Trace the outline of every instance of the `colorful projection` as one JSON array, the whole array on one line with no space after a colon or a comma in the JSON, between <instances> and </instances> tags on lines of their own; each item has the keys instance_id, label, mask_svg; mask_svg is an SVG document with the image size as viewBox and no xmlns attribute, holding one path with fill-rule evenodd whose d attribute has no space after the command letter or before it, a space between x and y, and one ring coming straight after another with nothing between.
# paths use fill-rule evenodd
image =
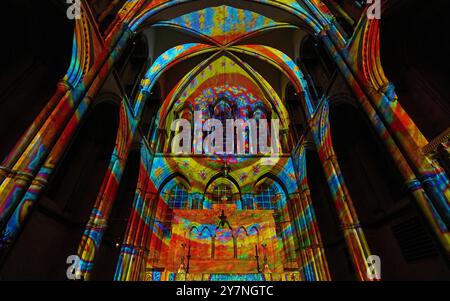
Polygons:
<instances>
[{"instance_id":1,"label":"colorful projection","mask_svg":"<svg viewBox=\"0 0 450 301\"><path fill-rule=\"evenodd\" d=\"M163 264L168 271L176 272L180 270L196 274L202 273L217 274L254 274L262 271L266 263L271 271L279 273L283 272L282 264L283 260L280 256L282 244L275 233L275 222L273 216L273 211L254 210L250 211L236 211L236 207L232 205L215 205L209 210L174 210L173 214L172 231L167 257L161 257L162 262L167 258L168 263ZM226 219L226 223L221 226L220 221L222 214Z\"/></svg>"},{"instance_id":2,"label":"colorful projection","mask_svg":"<svg viewBox=\"0 0 450 301\"><path fill-rule=\"evenodd\" d=\"M317 32L321 31L321 23L314 19L307 11L308 8L321 13L321 17L325 19L323 15L311 1L304 1L306 6L305 8L295 0L252 0L254 5L269 5L285 11L295 16ZM162 11L170 8L176 5L181 5L186 3L193 2L193 0L160 0L158 1L152 1L146 4L144 8L137 14L135 16L131 23L131 28L135 30L144 24L145 21L153 17ZM137 1L130 1L123 11L124 13L138 9Z\"/></svg>"},{"instance_id":3,"label":"colorful projection","mask_svg":"<svg viewBox=\"0 0 450 301\"><path fill-rule=\"evenodd\" d=\"M160 22L156 25L178 27L199 36L203 36L208 39L211 39L213 43L223 45L231 44L240 40L254 33L277 28L288 27L293 27L292 25L276 22L266 17L251 11L239 9L232 7L224 6L212 7L201 10L176 18L172 20Z\"/></svg>"},{"instance_id":4,"label":"colorful projection","mask_svg":"<svg viewBox=\"0 0 450 301\"><path fill-rule=\"evenodd\" d=\"M318 153L349 255L357 280L367 280L367 258L371 252L333 148L327 97L313 98L309 89L310 85L296 60L275 47L253 44L247 40L269 31L288 27L316 37L325 47L386 150L399 170L406 187L432 228L443 249L450 251L449 226L449 181L443 169L421 151L428 142L401 106L393 87L382 71L379 50L379 23L363 19L351 41L345 40L330 11L318 0L261 0L245 1L251 9L243 9L225 5L208 8L208 1L178 0L128 0L102 39L102 43L92 41L98 29L85 19L76 22L73 53L69 70L52 98L2 164L0 171L0 223L2 227L1 246L8 248L14 243L86 118L98 93L126 48L135 35L150 27L164 26L188 32L203 43L186 43L167 49L158 57L149 59L153 62L142 78L132 100L125 96L120 101L120 125L109 164L78 249L83 276L87 281L91 276L132 148L138 144L141 157L138 181L114 277L118 281L141 280L151 281L202 280L272 280L299 281L330 280L331 276L310 190L306 165L306 147ZM194 111L201 111L207 117L225 118L277 117L281 122L281 142L283 151L272 165L261 164L264 155L174 155L170 147L173 136L169 125L177 118L192 119ZM190 70L172 87L167 87L165 98L158 105L150 129L144 134L142 116L150 101L152 89L171 68L201 54L207 57ZM299 106L305 114L305 135L294 137L285 96L279 94L290 83L294 88ZM241 57L247 57L273 65L286 79L278 90ZM199 4L179 15L172 8L190 8L188 4ZM262 14L269 9L278 12L270 18ZM163 21L166 11L176 16Z\"/></svg>"},{"instance_id":5,"label":"colorful projection","mask_svg":"<svg viewBox=\"0 0 450 301\"><path fill-rule=\"evenodd\" d=\"M203 67L193 71L178 84L172 91L167 98L162 107L161 112L179 112L187 110L191 115L195 111L202 111L206 118L211 118L212 108L218 99L225 98L233 107L234 119L245 118L251 118L253 113L258 109L262 110L265 114L284 121L288 120L286 108L277 95L266 81L257 82L254 76L244 69L242 65L226 56L221 56ZM173 119L166 119L166 123L161 127L169 128ZM268 101L266 95L274 96Z\"/></svg>"}]
</instances>

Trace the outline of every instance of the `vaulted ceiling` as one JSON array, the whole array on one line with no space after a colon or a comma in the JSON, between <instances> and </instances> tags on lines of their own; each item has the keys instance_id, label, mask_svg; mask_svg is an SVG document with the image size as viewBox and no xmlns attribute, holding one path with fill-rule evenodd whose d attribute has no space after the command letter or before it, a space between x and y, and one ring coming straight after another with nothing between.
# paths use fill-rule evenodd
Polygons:
<instances>
[{"instance_id":1,"label":"vaulted ceiling","mask_svg":"<svg viewBox=\"0 0 450 301\"><path fill-rule=\"evenodd\" d=\"M171 7L166 0L149 4L154 10L143 11L140 18L136 18L134 25L142 31L149 41L152 56L156 59L147 77L154 80L156 72L162 72L156 76L162 87L164 103L160 112L160 126L165 126L166 116L175 116L186 107L195 110L201 107L205 110L206 103L212 102L212 98L225 97L235 103L236 109L241 111L241 117L252 117L245 111L251 111L258 107L262 108L267 116L274 116L282 120L282 124L287 128L289 124L288 115L283 101L285 88L292 81L299 92L302 88L303 76L297 64L301 40L309 33L297 18L294 23L290 10L306 14L305 8L294 1L271 1L273 6L269 8L260 1L209 1L207 6L203 1L180 1ZM253 2L254 6L248 7L249 2ZM168 6L164 9L163 1Z\"/></svg>"}]
</instances>

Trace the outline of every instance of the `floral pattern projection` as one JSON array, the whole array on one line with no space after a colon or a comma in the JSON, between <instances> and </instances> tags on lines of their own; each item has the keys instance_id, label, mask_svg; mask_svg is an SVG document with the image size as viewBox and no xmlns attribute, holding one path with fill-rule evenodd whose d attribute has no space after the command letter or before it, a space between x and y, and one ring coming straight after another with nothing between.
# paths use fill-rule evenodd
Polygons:
<instances>
[{"instance_id":1,"label":"floral pattern projection","mask_svg":"<svg viewBox=\"0 0 450 301\"><path fill-rule=\"evenodd\" d=\"M180 45L169 49L156 59L142 80L138 95L129 103L122 101L120 124L114 153L79 248L84 278L90 277L133 140L138 136L138 127L151 90L161 76L173 66L200 54L209 54L208 58L188 73L169 93L158 112L154 129L146 138L142 138L140 175L132 210L115 275L115 280L241 280L331 280L309 191L305 162L305 144L300 144L291 152L279 155L274 165L262 165L260 157L242 155L190 156L175 156L171 154L170 139L162 140L158 128L167 131L167 127L175 118L191 116L192 111L199 110L206 116L233 112L234 116L244 119L251 117L258 111L261 117L280 118L282 130L289 130L289 118L281 98L262 76L238 57L243 54L265 61L280 70L293 84L305 113L342 225L346 227L345 238L358 280L367 280L367 256L371 254L356 215L338 165L333 159L334 151L330 136L327 99L314 105L301 70L291 57L269 46L245 44L246 38L277 28L306 28L321 39L360 102L373 127L401 172L409 190L424 213L444 249L450 252L449 223L450 184L442 170L417 150L427 142L397 101L395 91L383 72L379 57L379 24L375 21L364 20L353 38L347 42L335 24L335 18L319 0L252 0L254 5L263 5L283 11L297 21L290 23L279 22L252 11L225 6L210 7L168 20L154 22L153 18L162 12L178 5L193 3L195 0L128 0L118 15L102 45L84 39L92 35L88 22L77 21L72 62L62 85L49 103L46 109L33 124L2 165L23 175L18 182L13 176L0 172L0 221L3 226L1 244L14 241L63 155L103 82L135 33L147 26L164 26L180 29L202 38L206 42ZM227 100L216 112L213 106L219 98ZM285 150L288 143L281 140Z\"/></svg>"},{"instance_id":2,"label":"floral pattern projection","mask_svg":"<svg viewBox=\"0 0 450 301\"><path fill-rule=\"evenodd\" d=\"M163 267L167 270L163 277L173 277L182 265L187 268L187 262L180 263L180 259L189 254L189 277L205 277L219 273L246 274L251 280L256 272L264 270L264 256L267 261L266 270L273 272L268 277L301 280L300 273L283 273L288 264L299 267L297 262L294 227L288 222L291 218L291 209L288 204L297 192L296 174L289 155L282 155L273 166L261 165L261 158L250 156L222 155L193 157L187 156L181 157L161 155L153 156L151 164L151 174L146 187L157 203L156 215L148 242L150 255L146 259L145 268L150 271ZM232 111L231 118L245 120L255 117L255 112L261 118L275 118L281 120L281 130L289 129L289 119L286 109L279 96L264 78L234 54L248 52L272 62L278 54L278 60L283 62L282 67L276 66L296 81L299 89L303 89L303 79L298 68L287 56L269 47L237 46L223 54L215 54L188 73L169 93L160 110L157 121L160 131L166 131L169 138L160 149L163 153L170 153L171 141L171 125L174 120L181 117L193 122L193 112L202 112L203 118L220 118L222 108L218 108L218 100L226 99L226 111ZM230 45L255 31L287 26L252 12L224 6L202 10L168 21L160 22L159 26L174 26L187 27L190 31L209 38L217 45ZM234 205L216 208L214 191L227 183L231 186ZM216 225L221 209L229 216L231 229L217 229ZM174 191L181 191L186 199L182 204L183 210L174 207ZM265 198L255 193L256 186L264 182ZM128 249L121 259L126 260L133 251L138 256L135 250ZM281 224L274 219L275 210L285 222ZM146 276L157 280L162 276L155 272ZM210 259L199 260L200 254L210 254ZM261 261L256 260L259 251ZM153 143L159 139L153 136ZM166 183L174 175L179 175ZM275 190L279 193L266 193ZM158 61L155 65L162 68ZM268 178L273 176L277 181ZM167 58L167 53L161 57Z\"/></svg>"}]
</instances>

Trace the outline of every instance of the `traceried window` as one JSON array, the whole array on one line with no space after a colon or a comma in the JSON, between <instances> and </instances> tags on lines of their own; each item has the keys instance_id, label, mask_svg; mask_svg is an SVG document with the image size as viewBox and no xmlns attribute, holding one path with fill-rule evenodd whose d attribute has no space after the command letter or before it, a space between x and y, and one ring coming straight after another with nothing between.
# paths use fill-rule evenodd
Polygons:
<instances>
[{"instance_id":1,"label":"traceried window","mask_svg":"<svg viewBox=\"0 0 450 301\"><path fill-rule=\"evenodd\" d=\"M185 188L179 185L177 185L170 191L169 200L169 207L173 209L184 209L188 207L188 194Z\"/></svg>"},{"instance_id":2,"label":"traceried window","mask_svg":"<svg viewBox=\"0 0 450 301\"><path fill-rule=\"evenodd\" d=\"M259 185L257 192L256 201L256 205L257 209L270 210L276 210L277 208L277 204L280 198L281 198L281 194L277 192L277 190L268 184L264 184Z\"/></svg>"},{"instance_id":3,"label":"traceried window","mask_svg":"<svg viewBox=\"0 0 450 301\"><path fill-rule=\"evenodd\" d=\"M212 197L213 203L218 204L232 204L233 202L233 195L232 190L230 186L226 184L220 184L213 189Z\"/></svg>"}]
</instances>

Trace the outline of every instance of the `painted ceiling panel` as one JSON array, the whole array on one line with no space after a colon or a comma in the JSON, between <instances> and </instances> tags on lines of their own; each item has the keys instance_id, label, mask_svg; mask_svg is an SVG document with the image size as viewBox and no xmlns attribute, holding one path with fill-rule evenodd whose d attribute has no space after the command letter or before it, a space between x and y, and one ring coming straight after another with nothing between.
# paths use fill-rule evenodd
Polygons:
<instances>
[{"instance_id":1,"label":"painted ceiling panel","mask_svg":"<svg viewBox=\"0 0 450 301\"><path fill-rule=\"evenodd\" d=\"M278 96L266 81L263 85L257 83L254 78L235 61L226 56L221 56L201 70L197 70L198 74L190 74L174 88L167 98L161 112L179 111L186 107L190 108L194 111L202 111L207 115L209 106L215 102L218 98L225 98L234 104L237 112L236 117L242 118L249 117L258 108L263 108L265 112L272 114L272 107L274 106L280 109L283 115L282 120L286 113L284 106ZM272 90L264 93L262 86ZM266 95L270 95L275 99L268 100ZM260 76L258 79L264 81Z\"/></svg>"},{"instance_id":2,"label":"painted ceiling panel","mask_svg":"<svg viewBox=\"0 0 450 301\"><path fill-rule=\"evenodd\" d=\"M284 26L285 24L276 22L266 17L252 11L239 9L223 5L224 6L212 7L197 11L174 19L166 22L161 22L162 24L179 26L198 34L212 38L217 43L224 45L240 39L249 33L256 32L261 30L278 26Z\"/></svg>"},{"instance_id":3,"label":"painted ceiling panel","mask_svg":"<svg viewBox=\"0 0 450 301\"><path fill-rule=\"evenodd\" d=\"M317 32L321 29L319 24L316 23L310 14L305 8L306 4L301 4L295 0L254 0L251 2L257 3L271 5L282 9L292 14L297 16L301 19ZM174 6L178 4L196 2L196 0L155 0L147 2L143 9L139 9L139 12L133 20L131 20L131 29L136 30L151 17L164 9ZM121 12L124 16L128 12L137 10L139 0L129 0L125 10ZM309 2L311 1L305 0L301 2ZM249 0L245 2L250 2Z\"/></svg>"}]
</instances>

